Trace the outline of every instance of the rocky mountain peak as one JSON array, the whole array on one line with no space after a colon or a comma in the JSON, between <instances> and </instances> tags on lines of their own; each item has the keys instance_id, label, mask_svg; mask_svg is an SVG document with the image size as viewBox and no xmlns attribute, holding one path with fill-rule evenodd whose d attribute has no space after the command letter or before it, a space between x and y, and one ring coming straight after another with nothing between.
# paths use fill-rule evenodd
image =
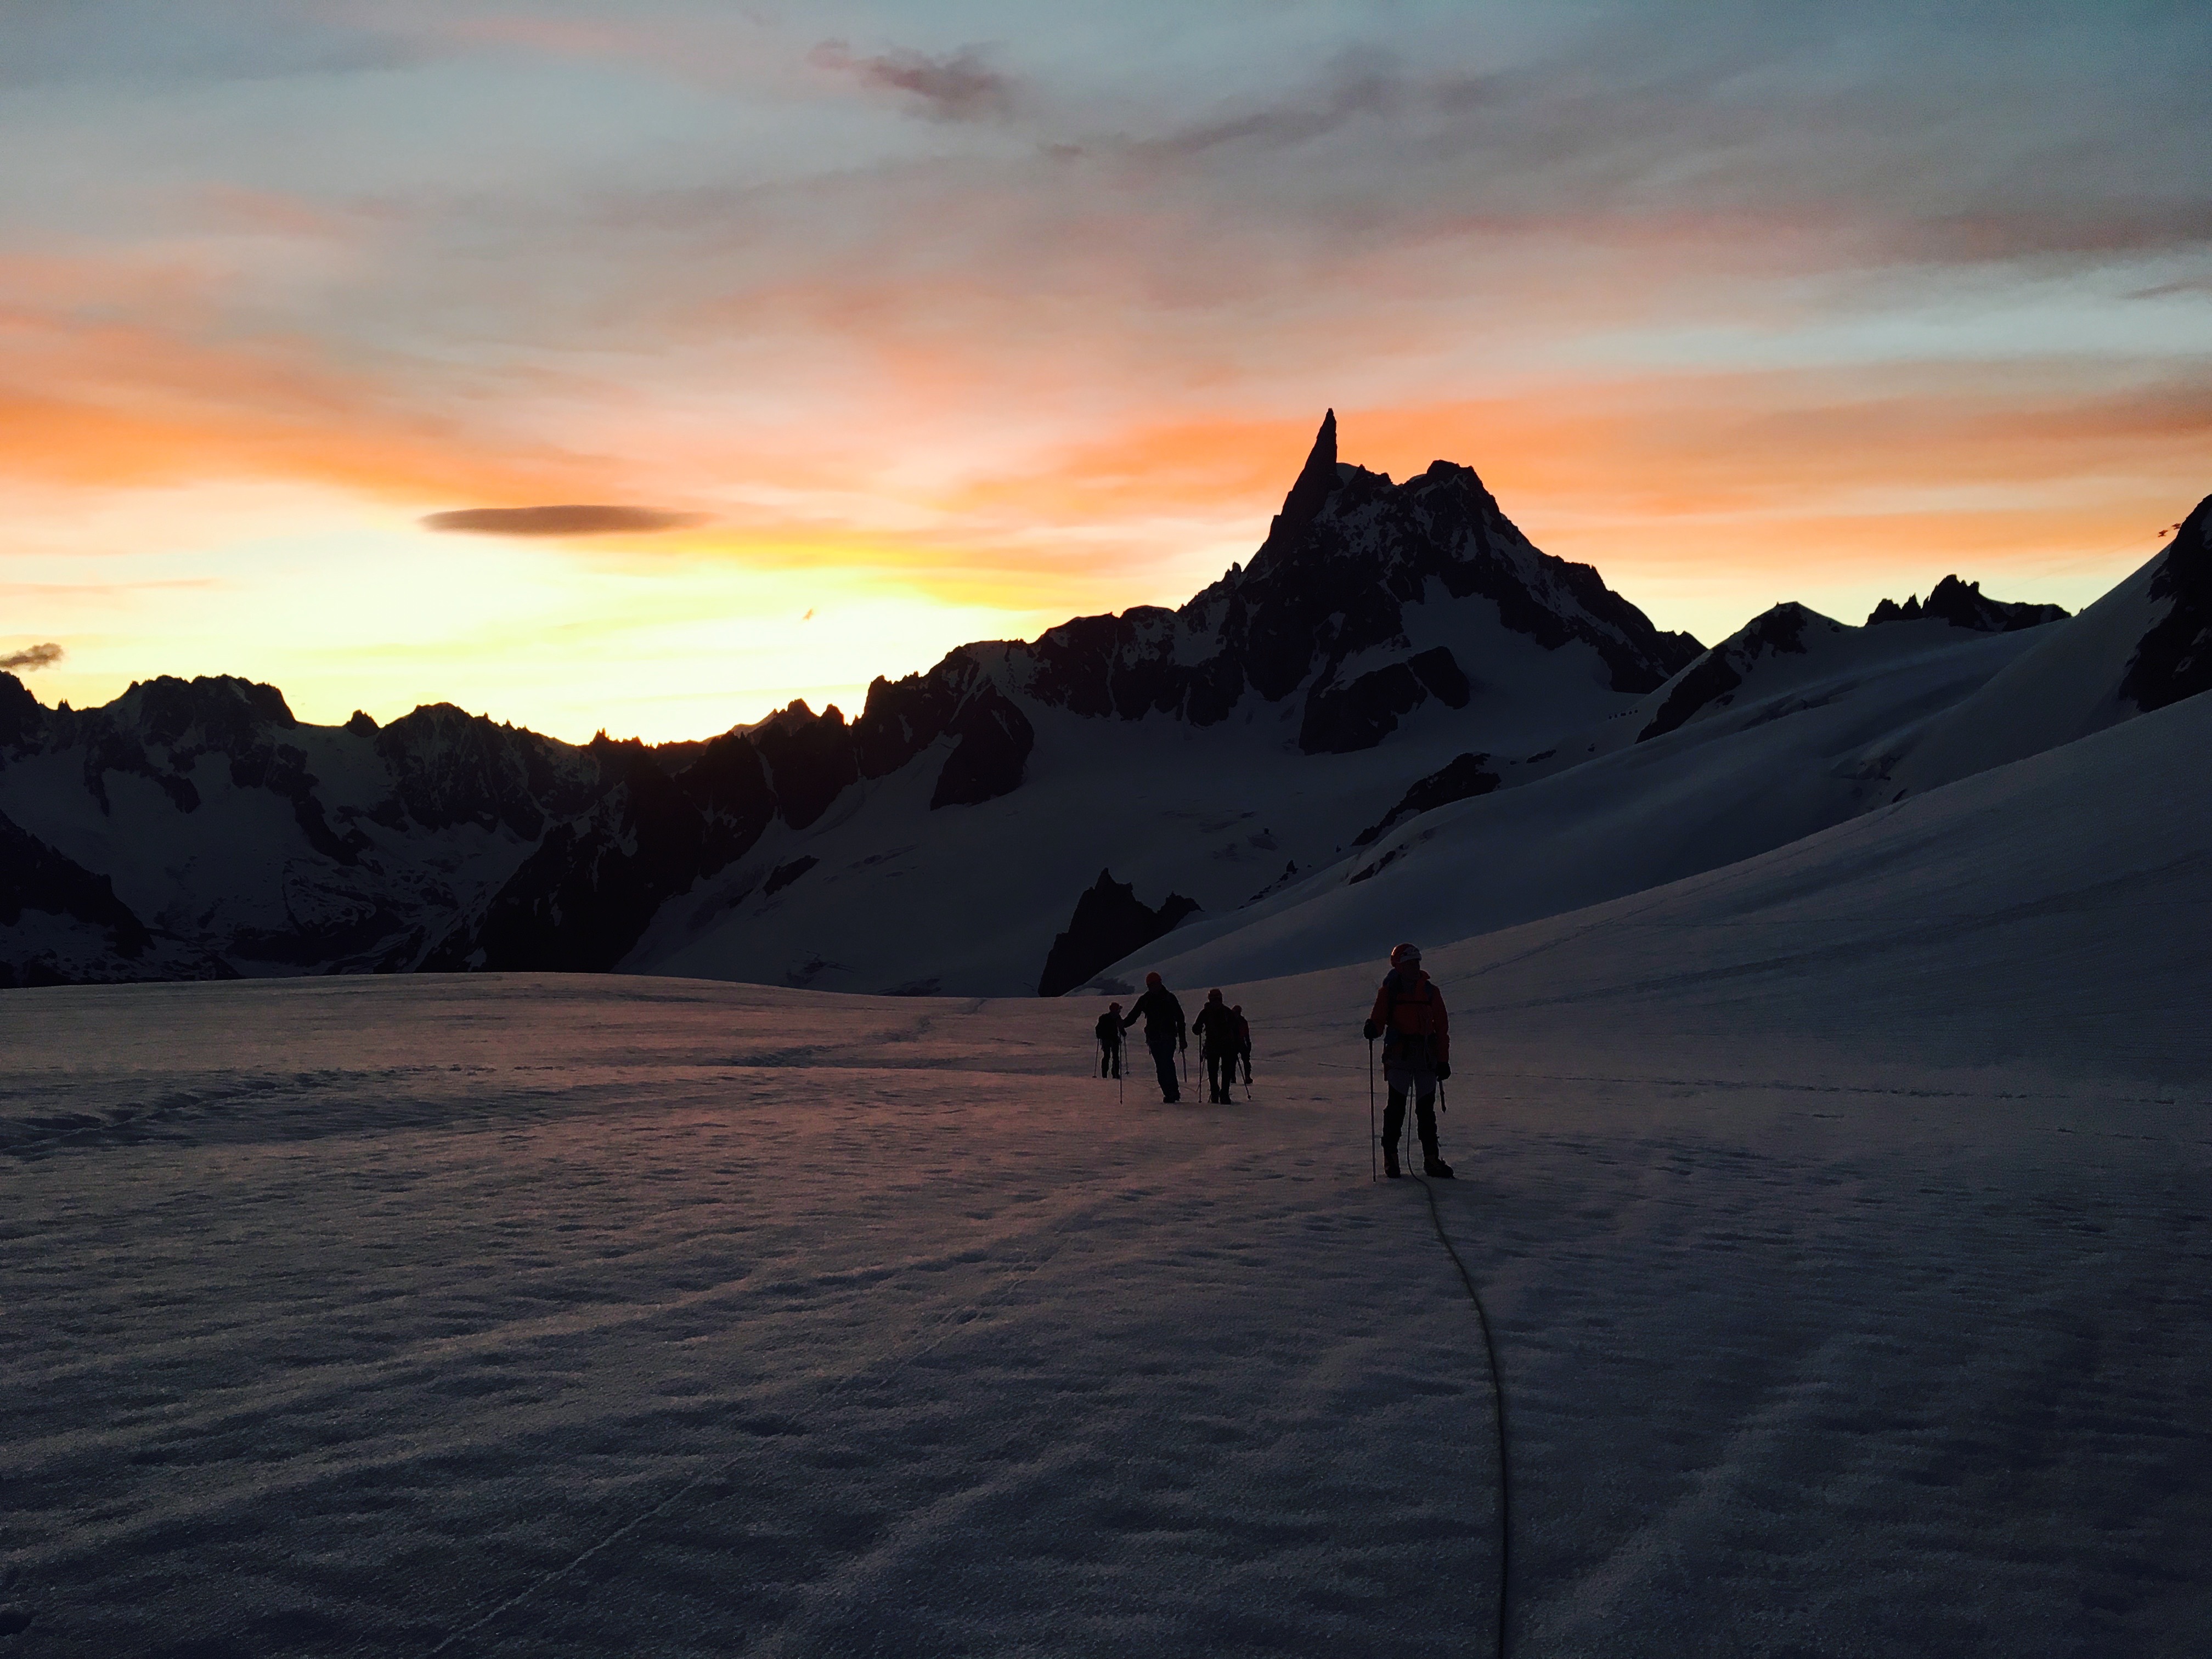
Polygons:
<instances>
[{"instance_id":1,"label":"rocky mountain peak","mask_svg":"<svg viewBox=\"0 0 2212 1659\"><path fill-rule=\"evenodd\" d=\"M1901 605L1887 599L1881 600L1867 619L1867 627L1924 618L1943 621L1956 628L1986 633L2007 633L2067 618L2069 613L2058 605L1993 600L1982 595L1978 582L1965 582L1954 574L1942 578L1924 603L1911 595Z\"/></svg>"},{"instance_id":2,"label":"rocky mountain peak","mask_svg":"<svg viewBox=\"0 0 2212 1659\"><path fill-rule=\"evenodd\" d=\"M1636 738L1640 743L1671 732L1708 708L1729 703L1753 666L1765 658L1808 654L1806 638L1808 630L1820 630L1831 635L1842 633L1844 626L1797 602L1779 602L1707 652L1685 672Z\"/></svg>"},{"instance_id":3,"label":"rocky mountain peak","mask_svg":"<svg viewBox=\"0 0 2212 1659\"><path fill-rule=\"evenodd\" d=\"M550 820L580 810L593 796L596 773L574 750L543 737L441 703L421 706L379 730L362 732L392 780L392 817L402 812L421 828L435 831L469 823L489 831L502 825L519 838L535 840Z\"/></svg>"},{"instance_id":4,"label":"rocky mountain peak","mask_svg":"<svg viewBox=\"0 0 2212 1659\"><path fill-rule=\"evenodd\" d=\"M1255 572L1264 569L1272 557L1278 558L1302 544L1314 520L1328 500L1344 481L1340 471L1336 421L1333 408L1327 412L1306 460L1285 498L1282 510L1272 520L1269 533L1251 562Z\"/></svg>"},{"instance_id":5,"label":"rocky mountain peak","mask_svg":"<svg viewBox=\"0 0 2212 1659\"><path fill-rule=\"evenodd\" d=\"M2212 496L2206 496L2176 529L2173 538L2150 585L2149 598L2166 604L2166 612L2142 638L2119 690L2146 713L2212 689Z\"/></svg>"},{"instance_id":6,"label":"rocky mountain peak","mask_svg":"<svg viewBox=\"0 0 2212 1659\"><path fill-rule=\"evenodd\" d=\"M1431 699L1462 708L1482 665L1456 662L1448 647L1415 647L1407 628L1410 609L1437 605L1436 622L1465 601L1489 600L1504 627L1551 649L1586 649L1613 690L1637 694L1656 687L1702 649L1689 635L1662 634L1590 568L1542 555L1504 515L1472 469L1441 460L1407 483L1340 461L1332 410L1259 551L1172 613L1137 607L1117 617L1075 618L1030 644L1008 647L1008 689L1086 716L1138 720L1160 714L1203 726L1223 721L1249 693L1269 703L1305 692L1299 743L1309 752L1344 752L1379 744L1414 709ZM1375 660L1401 650L1398 662Z\"/></svg>"},{"instance_id":7,"label":"rocky mountain peak","mask_svg":"<svg viewBox=\"0 0 2212 1659\"><path fill-rule=\"evenodd\" d=\"M140 741L173 747L196 735L198 746L232 752L264 742L271 730L289 730L298 725L282 692L276 687L231 676L198 677L189 681L163 675L144 682L135 682L103 712L114 726L131 732Z\"/></svg>"},{"instance_id":8,"label":"rocky mountain peak","mask_svg":"<svg viewBox=\"0 0 2212 1659\"><path fill-rule=\"evenodd\" d=\"M20 749L32 744L43 727L47 712L21 680L12 673L0 670L0 755L9 750Z\"/></svg>"}]
</instances>

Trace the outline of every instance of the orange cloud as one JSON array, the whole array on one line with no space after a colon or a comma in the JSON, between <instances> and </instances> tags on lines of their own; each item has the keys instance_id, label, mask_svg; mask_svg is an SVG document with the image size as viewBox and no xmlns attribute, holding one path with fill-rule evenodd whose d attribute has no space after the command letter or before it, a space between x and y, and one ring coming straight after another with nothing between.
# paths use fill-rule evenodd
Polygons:
<instances>
[{"instance_id":1,"label":"orange cloud","mask_svg":"<svg viewBox=\"0 0 2212 1659\"><path fill-rule=\"evenodd\" d=\"M313 481L396 499L544 492L556 479L573 486L599 470L592 458L486 446L458 421L403 405L385 389L318 362L319 353L307 343L265 339L217 345L198 343L179 329L112 321L89 322L19 306L0 313L0 346L9 369L0 389L0 418L11 435L0 457L0 472L40 481L110 489L241 477Z\"/></svg>"}]
</instances>

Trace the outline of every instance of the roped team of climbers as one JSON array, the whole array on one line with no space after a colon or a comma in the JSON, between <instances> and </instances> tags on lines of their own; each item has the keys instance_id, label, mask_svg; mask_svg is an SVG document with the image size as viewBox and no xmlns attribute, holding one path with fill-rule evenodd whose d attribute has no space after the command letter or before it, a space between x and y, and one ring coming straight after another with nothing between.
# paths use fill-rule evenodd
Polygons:
<instances>
[{"instance_id":1,"label":"roped team of climbers","mask_svg":"<svg viewBox=\"0 0 2212 1659\"><path fill-rule=\"evenodd\" d=\"M1422 968L1419 947L1406 942L1395 947L1362 1034L1371 1046L1380 1037L1388 1097L1380 1136L1386 1176L1401 1176L1397 1150L1411 1097L1425 1176L1450 1179L1455 1172L1440 1157L1436 1108L1439 1084L1450 1077L1448 1017L1441 993ZM1231 1091L1240 1072L1248 1087L1252 1080L1250 1028L1240 1005L1227 1005L1219 988L1211 990L1199 1015L1187 1025L1181 1004L1155 971L1146 975L1146 989L1125 1016L1118 1000L1097 1021L1101 1077L1121 1078L1125 1031L1142 1019L1165 1104L1181 1101L1176 1058L1187 1046L1187 1030L1200 1036L1211 1104L1234 1103Z\"/></svg>"},{"instance_id":2,"label":"roped team of climbers","mask_svg":"<svg viewBox=\"0 0 2212 1659\"><path fill-rule=\"evenodd\" d=\"M1125 1016L1118 1000L1096 1023L1100 1077L1120 1079L1123 1074L1124 1031L1142 1018L1146 1025L1146 1042L1155 1060L1164 1104L1180 1102L1181 1096L1176 1057L1187 1048L1187 1032L1199 1035L1211 1103L1234 1103L1231 1091L1240 1073L1248 1087L1252 1081L1250 1028L1239 1006L1226 1006L1220 989L1211 990L1199 1015L1186 1024L1182 1006L1155 972L1146 975L1146 990Z\"/></svg>"}]
</instances>

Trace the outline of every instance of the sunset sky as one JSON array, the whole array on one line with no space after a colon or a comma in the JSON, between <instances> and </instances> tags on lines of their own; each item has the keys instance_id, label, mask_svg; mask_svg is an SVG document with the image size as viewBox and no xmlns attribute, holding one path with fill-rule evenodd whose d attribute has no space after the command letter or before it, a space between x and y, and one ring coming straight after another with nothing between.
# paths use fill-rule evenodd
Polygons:
<instances>
[{"instance_id":1,"label":"sunset sky","mask_svg":"<svg viewBox=\"0 0 2212 1659\"><path fill-rule=\"evenodd\" d=\"M1784 598L1851 621L1955 569L1998 597L2083 604L2142 561L2212 483L2212 33L2204 5L1387 4L474 4L472 0L0 0L0 658L52 641L62 660L21 672L45 702L96 702L150 675L234 673L278 684L303 719L448 702L562 736L703 737L799 696L854 710L870 677L918 670L963 640L1030 635L1073 613L1180 601L1257 545L1327 407L1339 410L1344 458L1402 477L1440 456L1471 464L1540 547L1595 567L1658 623L1712 641ZM626 508L605 516L484 511L583 503Z\"/></svg>"}]
</instances>

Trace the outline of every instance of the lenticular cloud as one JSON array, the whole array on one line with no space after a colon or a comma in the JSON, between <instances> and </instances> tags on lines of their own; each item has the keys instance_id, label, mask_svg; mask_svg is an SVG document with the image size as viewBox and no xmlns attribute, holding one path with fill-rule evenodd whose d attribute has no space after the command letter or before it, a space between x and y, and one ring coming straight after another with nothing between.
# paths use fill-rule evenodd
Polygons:
<instances>
[{"instance_id":1,"label":"lenticular cloud","mask_svg":"<svg viewBox=\"0 0 2212 1659\"><path fill-rule=\"evenodd\" d=\"M0 671L33 670L51 666L61 660L65 653L58 643L44 642L0 657Z\"/></svg>"},{"instance_id":2,"label":"lenticular cloud","mask_svg":"<svg viewBox=\"0 0 2212 1659\"><path fill-rule=\"evenodd\" d=\"M421 521L428 529L443 532L525 537L563 537L630 532L658 532L703 522L703 514L632 506L599 504L556 504L513 507L484 507L444 511L426 515Z\"/></svg>"}]
</instances>

